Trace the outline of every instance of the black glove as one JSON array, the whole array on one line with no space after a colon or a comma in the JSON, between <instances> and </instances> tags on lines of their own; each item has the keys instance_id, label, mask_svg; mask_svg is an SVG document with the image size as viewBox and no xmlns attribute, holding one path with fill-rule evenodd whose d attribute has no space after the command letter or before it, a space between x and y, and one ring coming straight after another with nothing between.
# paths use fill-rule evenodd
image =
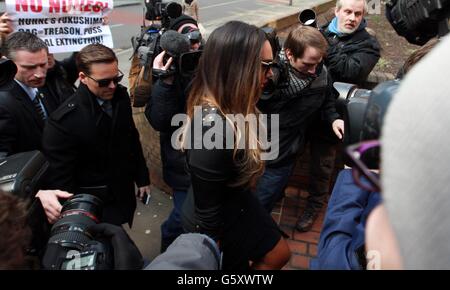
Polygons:
<instances>
[{"instance_id":1,"label":"black glove","mask_svg":"<svg viewBox=\"0 0 450 290\"><path fill-rule=\"evenodd\" d=\"M106 239L110 241L113 248L114 254L114 260L115 270L141 270L143 266L143 257L134 243L129 237L123 228L115 225L104 223L89 226L88 231L96 238L101 238Z\"/></svg>"}]
</instances>

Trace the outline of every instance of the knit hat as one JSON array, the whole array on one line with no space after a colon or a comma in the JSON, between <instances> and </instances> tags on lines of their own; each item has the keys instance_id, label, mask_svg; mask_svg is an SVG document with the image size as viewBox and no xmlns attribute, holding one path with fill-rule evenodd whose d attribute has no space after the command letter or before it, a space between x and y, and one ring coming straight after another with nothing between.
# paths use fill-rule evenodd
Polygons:
<instances>
[{"instance_id":1,"label":"knit hat","mask_svg":"<svg viewBox=\"0 0 450 290\"><path fill-rule=\"evenodd\" d=\"M391 103L386 115L382 135L382 176L383 196L390 220L397 238L405 269L450 269L450 128L450 86L447 71L450 66L450 37L445 37L437 47L421 60L406 76Z\"/></svg>"}]
</instances>

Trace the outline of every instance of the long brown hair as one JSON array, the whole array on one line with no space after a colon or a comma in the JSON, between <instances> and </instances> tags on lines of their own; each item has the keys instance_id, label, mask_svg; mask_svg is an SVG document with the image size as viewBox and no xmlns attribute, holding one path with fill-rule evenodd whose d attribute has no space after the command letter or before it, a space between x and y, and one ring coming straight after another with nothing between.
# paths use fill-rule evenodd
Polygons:
<instances>
[{"instance_id":1,"label":"long brown hair","mask_svg":"<svg viewBox=\"0 0 450 290\"><path fill-rule=\"evenodd\" d=\"M261 64L260 54L266 39L265 33L255 26L237 21L231 21L213 31L208 40L198 66L198 71L194 79L187 103L187 114L193 121L194 107L207 104L217 107L222 114L241 114L245 117L252 114L257 116L259 112L256 107L256 103L261 94ZM247 124L245 132L240 132L239 128L233 125L235 138L234 159L240 170L240 177L233 185L248 185L263 172L264 166L261 156L260 144L256 130ZM244 135L246 144L258 144L257 149L246 148L237 160L237 144L242 141Z\"/></svg>"}]
</instances>

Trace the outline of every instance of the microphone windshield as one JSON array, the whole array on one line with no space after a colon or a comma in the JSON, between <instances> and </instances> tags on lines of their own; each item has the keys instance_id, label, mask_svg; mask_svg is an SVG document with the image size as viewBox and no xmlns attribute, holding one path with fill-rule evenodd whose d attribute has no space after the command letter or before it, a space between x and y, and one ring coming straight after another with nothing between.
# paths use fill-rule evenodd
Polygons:
<instances>
[{"instance_id":1,"label":"microphone windshield","mask_svg":"<svg viewBox=\"0 0 450 290\"><path fill-rule=\"evenodd\" d=\"M172 30L168 30L161 36L160 43L161 48L166 51L169 55L174 57L178 57L183 53L189 52L190 50L190 42L187 36L184 35Z\"/></svg>"}]
</instances>

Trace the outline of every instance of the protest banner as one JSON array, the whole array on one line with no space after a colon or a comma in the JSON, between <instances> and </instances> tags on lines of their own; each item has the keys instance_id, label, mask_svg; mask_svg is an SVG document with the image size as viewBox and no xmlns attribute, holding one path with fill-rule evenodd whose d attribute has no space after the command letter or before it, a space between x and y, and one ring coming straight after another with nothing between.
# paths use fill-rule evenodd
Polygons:
<instances>
[{"instance_id":1,"label":"protest banner","mask_svg":"<svg viewBox=\"0 0 450 290\"><path fill-rule=\"evenodd\" d=\"M107 16L113 9L113 0L6 0L6 10L13 20L14 31L25 31L33 33L45 41L49 48L50 53L71 52L80 50L85 46L92 43L101 43L113 49L113 42L110 27L103 24L103 17Z\"/></svg>"}]
</instances>

